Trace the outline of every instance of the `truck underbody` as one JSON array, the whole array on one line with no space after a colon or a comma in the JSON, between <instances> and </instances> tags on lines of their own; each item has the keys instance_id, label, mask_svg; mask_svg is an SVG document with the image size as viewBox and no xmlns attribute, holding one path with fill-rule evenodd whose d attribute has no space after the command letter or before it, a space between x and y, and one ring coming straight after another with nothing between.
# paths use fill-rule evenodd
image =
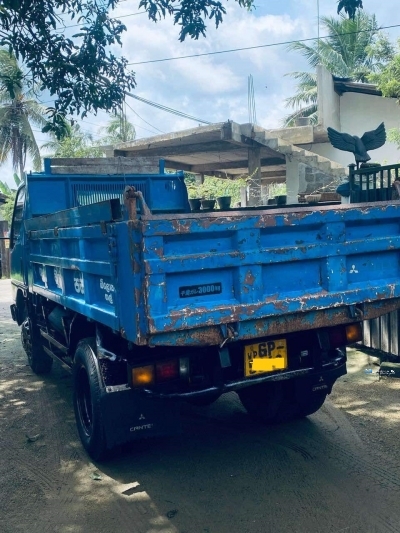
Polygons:
<instances>
[{"instance_id":1,"label":"truck underbody","mask_svg":"<svg viewBox=\"0 0 400 533\"><path fill-rule=\"evenodd\" d=\"M136 439L172 433L179 429L180 408L183 401L206 406L227 392L236 392L248 413L269 424L309 415L320 409L336 380L346 373L346 346L362 340L361 322L400 308L400 273L399 248L400 202L351 205L279 207L192 213L188 209L182 173L151 176L95 176L51 176L37 174L28 177L29 201L18 208L19 190L14 217L11 262L15 303L11 307L12 316L22 328L22 342L34 372L48 373L55 358L72 371L75 415L80 436L86 451L98 461L117 446ZM43 185L51 186L50 205L43 204ZM159 209L163 204L170 206L166 213ZM145 193L154 204L146 205Z\"/></svg>"}]
</instances>

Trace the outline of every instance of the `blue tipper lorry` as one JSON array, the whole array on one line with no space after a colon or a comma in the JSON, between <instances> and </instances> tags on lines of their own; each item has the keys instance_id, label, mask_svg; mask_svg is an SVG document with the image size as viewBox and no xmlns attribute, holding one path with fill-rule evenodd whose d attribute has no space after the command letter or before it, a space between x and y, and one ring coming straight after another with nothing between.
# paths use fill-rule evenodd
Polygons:
<instances>
[{"instance_id":1,"label":"blue tipper lorry","mask_svg":"<svg viewBox=\"0 0 400 533\"><path fill-rule=\"evenodd\" d=\"M11 308L13 318L21 327L22 343L34 373L49 373L55 358L72 369L76 423L84 447L93 459L100 460L115 448L134 439L167 434L178 430L180 410L183 400L200 405L213 402L222 394L234 390L249 413L269 424L309 415L320 409L336 380L346 373L346 346L361 340L361 322L400 308L400 201L318 206L303 205L190 212L183 172L165 173L161 161L159 174L93 175L53 174L48 160L43 173L32 173L18 190L10 236L12 282L14 302Z\"/></svg>"}]
</instances>

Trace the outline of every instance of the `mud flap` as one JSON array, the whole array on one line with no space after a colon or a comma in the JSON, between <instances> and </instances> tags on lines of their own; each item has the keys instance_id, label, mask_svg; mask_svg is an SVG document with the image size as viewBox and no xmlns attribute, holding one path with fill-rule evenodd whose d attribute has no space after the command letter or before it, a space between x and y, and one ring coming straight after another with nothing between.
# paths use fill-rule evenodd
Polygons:
<instances>
[{"instance_id":1,"label":"mud flap","mask_svg":"<svg viewBox=\"0 0 400 533\"><path fill-rule=\"evenodd\" d=\"M156 436L169 435L179 433L181 429L180 418L180 402L146 398L140 392L129 389L123 391L104 393L101 400L102 404L103 421L106 435L107 447L109 448L135 440Z\"/></svg>"},{"instance_id":2,"label":"mud flap","mask_svg":"<svg viewBox=\"0 0 400 533\"><path fill-rule=\"evenodd\" d=\"M295 384L295 394L297 398L314 393L319 393L323 392L330 394L333 386L336 380L347 373L346 363L338 367L331 370L323 370L301 378L297 378Z\"/></svg>"}]
</instances>

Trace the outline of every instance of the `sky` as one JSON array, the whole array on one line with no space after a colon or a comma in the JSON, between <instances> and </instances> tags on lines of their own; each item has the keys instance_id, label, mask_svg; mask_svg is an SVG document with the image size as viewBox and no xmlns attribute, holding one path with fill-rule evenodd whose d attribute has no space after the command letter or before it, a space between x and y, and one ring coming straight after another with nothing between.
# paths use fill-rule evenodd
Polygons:
<instances>
[{"instance_id":1,"label":"sky","mask_svg":"<svg viewBox=\"0 0 400 533\"><path fill-rule=\"evenodd\" d=\"M315 38L318 34L317 0L256 0L254 9L250 12L241 8L232 0L222 0L228 12L219 28L215 29L212 22L208 24L206 37L195 40L188 39L182 43L178 40L179 29L169 18L155 23L139 10L139 0L123 0L114 12L114 17L121 17L128 30L123 36L123 47L113 50L127 58L136 76L137 85L134 93L141 97L167 106L208 122L220 122L231 120L240 123L249 122L248 99L248 76L253 75L257 123L266 128L279 128L289 111L285 106L285 99L295 93L295 82L285 74L295 71L309 70L306 61L294 52L289 52L286 45L270 46L256 49L169 61L155 62L150 61L173 58L186 55L201 54L254 46L268 45L300 39ZM143 138L162 133L169 133L198 126L199 122L178 117L127 97L127 118L135 125L137 138ZM397 0L364 0L365 11L375 13L380 26L400 24L400 14ZM105 126L108 117L104 112L78 121L82 129L91 133L97 139L101 138L100 128ZM319 0L320 16L336 16L336 0ZM12 183L12 169L9 163L0 168L0 179ZM394 41L400 37L400 27L389 31L390 36ZM43 134L35 131L39 146L49 139ZM26 168L30 170L29 161Z\"/></svg>"}]
</instances>

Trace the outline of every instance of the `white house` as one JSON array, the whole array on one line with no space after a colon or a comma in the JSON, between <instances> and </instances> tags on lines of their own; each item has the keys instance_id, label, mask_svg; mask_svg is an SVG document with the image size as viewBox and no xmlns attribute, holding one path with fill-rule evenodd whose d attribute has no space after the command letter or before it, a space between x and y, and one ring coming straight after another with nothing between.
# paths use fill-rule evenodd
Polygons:
<instances>
[{"instance_id":1,"label":"white house","mask_svg":"<svg viewBox=\"0 0 400 533\"><path fill-rule=\"evenodd\" d=\"M360 136L367 131L375 130L381 122L385 123L386 129L400 128L400 106L394 98L384 98L375 85L363 83L358 83L332 76L324 67L320 66L317 69L319 121L318 128L322 134L330 127L342 132ZM353 154L335 149L327 139L322 142L315 142L308 149L313 152L346 166L354 161ZM400 162L400 153L396 144L388 142L381 148L370 152L371 160L382 164L392 164Z\"/></svg>"}]
</instances>

